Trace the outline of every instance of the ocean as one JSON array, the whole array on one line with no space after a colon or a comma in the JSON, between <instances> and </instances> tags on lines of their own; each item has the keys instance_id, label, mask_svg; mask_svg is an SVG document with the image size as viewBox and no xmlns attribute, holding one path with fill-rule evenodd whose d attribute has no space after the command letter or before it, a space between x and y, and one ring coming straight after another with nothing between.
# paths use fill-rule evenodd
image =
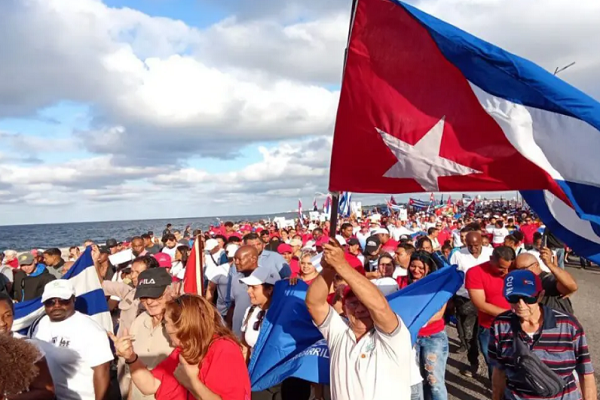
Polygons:
<instances>
[{"instance_id":1,"label":"ocean","mask_svg":"<svg viewBox=\"0 0 600 400\"><path fill-rule=\"evenodd\" d=\"M0 226L0 251L11 249L19 251L25 251L33 249L46 249L54 247L60 248L75 246L81 246L86 239L90 239L97 243L103 243L110 238L114 238L119 241L151 231L159 238L168 223L173 225L172 230L178 230L182 232L188 224L194 229L207 229L211 226L219 223L217 217L201 217L203 218L158 219L146 220L90 222L51 224ZM280 213L269 215L237 216L228 216L218 217L222 221L254 221L278 217L284 217L288 219L296 218L298 213Z\"/></svg>"}]
</instances>

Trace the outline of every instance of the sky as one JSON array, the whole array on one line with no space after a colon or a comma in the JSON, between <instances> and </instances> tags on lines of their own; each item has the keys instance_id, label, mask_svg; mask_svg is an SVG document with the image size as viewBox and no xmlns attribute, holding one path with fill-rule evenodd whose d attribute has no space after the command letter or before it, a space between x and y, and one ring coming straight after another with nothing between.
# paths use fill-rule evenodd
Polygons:
<instances>
[{"instance_id":1,"label":"sky","mask_svg":"<svg viewBox=\"0 0 600 400\"><path fill-rule=\"evenodd\" d=\"M0 225L18 224L273 213L296 209L299 197L309 209L316 192L327 191L329 161L349 20L351 0L1 0L0 5L0 157ZM410 3L473 34L531 60L549 70L577 62L559 76L594 97L600 98L598 43L600 4L597 0L578 0L576 8L563 0L419 0ZM365 203L382 203L383 195L354 196Z\"/></svg>"}]
</instances>

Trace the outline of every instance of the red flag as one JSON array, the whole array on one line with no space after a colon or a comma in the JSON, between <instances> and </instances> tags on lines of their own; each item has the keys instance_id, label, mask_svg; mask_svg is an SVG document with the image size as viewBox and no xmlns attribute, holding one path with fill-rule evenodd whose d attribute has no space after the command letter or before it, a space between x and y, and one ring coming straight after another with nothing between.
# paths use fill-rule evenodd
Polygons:
<instances>
[{"instance_id":1,"label":"red flag","mask_svg":"<svg viewBox=\"0 0 600 400\"><path fill-rule=\"evenodd\" d=\"M452 201L451 196L448 197L447 205L451 205L453 204Z\"/></svg>"},{"instance_id":2,"label":"red flag","mask_svg":"<svg viewBox=\"0 0 600 400\"><path fill-rule=\"evenodd\" d=\"M444 56L432 33L400 3L383 0L360 0L357 4L349 42L335 129L330 172L330 191L349 191L365 193L401 193L459 191L488 191L542 189L556 189L556 193L562 192L548 173L531 162L512 145L500 126L484 108L461 70ZM370 163L368 170L355 160L362 158L369 155Z\"/></svg>"},{"instance_id":3,"label":"red flag","mask_svg":"<svg viewBox=\"0 0 600 400\"><path fill-rule=\"evenodd\" d=\"M191 253L186 265L186 269L184 277L184 293L204 295L204 272L203 259L202 255L204 247L202 240L200 239L200 235L198 235L191 250Z\"/></svg>"}]
</instances>

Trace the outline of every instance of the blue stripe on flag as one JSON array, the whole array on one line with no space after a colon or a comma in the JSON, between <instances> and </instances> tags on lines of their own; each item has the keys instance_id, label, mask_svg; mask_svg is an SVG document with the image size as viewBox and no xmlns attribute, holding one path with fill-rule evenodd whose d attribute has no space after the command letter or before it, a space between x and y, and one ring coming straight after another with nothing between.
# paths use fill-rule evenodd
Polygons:
<instances>
[{"instance_id":1,"label":"blue stripe on flag","mask_svg":"<svg viewBox=\"0 0 600 400\"><path fill-rule=\"evenodd\" d=\"M529 205L539 216L549 230L574 250L576 254L594 262L600 263L600 227L591 221L579 219L573 209L570 215L566 213L561 213L562 218L558 216L558 212L554 206L554 213L548 203L544 191L521 191L522 196ZM563 209L568 210L568 206L563 203Z\"/></svg>"}]
</instances>

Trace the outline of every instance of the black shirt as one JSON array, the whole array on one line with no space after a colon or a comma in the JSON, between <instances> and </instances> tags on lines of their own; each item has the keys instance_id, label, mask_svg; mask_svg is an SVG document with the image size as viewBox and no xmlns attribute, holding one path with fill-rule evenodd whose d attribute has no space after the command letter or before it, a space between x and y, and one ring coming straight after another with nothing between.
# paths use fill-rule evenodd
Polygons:
<instances>
[{"instance_id":1,"label":"black shirt","mask_svg":"<svg viewBox=\"0 0 600 400\"><path fill-rule=\"evenodd\" d=\"M573 314L573 309L572 304L569 298L564 298L562 294L558 290L557 285L557 281L553 274L547 272L543 272L539 275L542 282L542 286L545 292L544 297L541 303L559 311L565 312L569 314Z\"/></svg>"}]
</instances>

